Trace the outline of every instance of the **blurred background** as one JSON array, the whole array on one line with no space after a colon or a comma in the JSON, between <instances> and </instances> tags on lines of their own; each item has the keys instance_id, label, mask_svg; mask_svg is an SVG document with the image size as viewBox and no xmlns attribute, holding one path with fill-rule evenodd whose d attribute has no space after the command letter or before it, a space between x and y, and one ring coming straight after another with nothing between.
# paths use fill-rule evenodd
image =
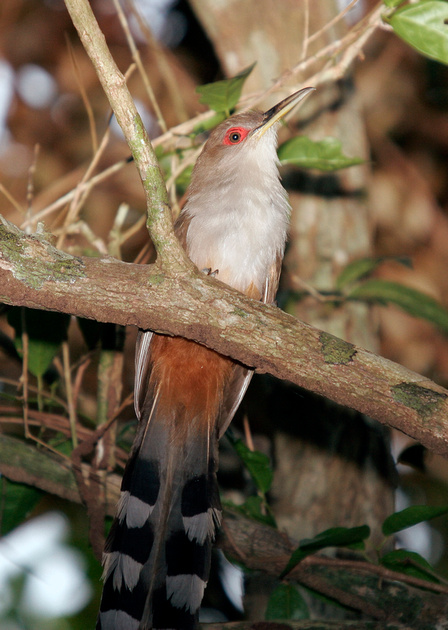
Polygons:
<instances>
[{"instance_id":1,"label":"blurred background","mask_svg":"<svg viewBox=\"0 0 448 630\"><path fill-rule=\"evenodd\" d=\"M386 256L375 276L415 287L448 307L448 68L421 56L386 28L378 28L358 55L350 70L333 82L320 84L317 96L282 135L304 133L316 140L329 135L341 139L345 153L366 159L365 163L336 175L305 173L289 168L282 172L294 210L279 304L301 318L448 386L448 340L431 324L397 310L357 304L330 306L307 294L308 284L323 293L332 289L336 275L351 261L368 256ZM78 39L62 0L2 0L0 8L0 215L31 233L42 220L60 248L75 254L96 256L107 252L126 261L150 261L152 253L144 223L145 205L141 185L119 128L110 117L110 109L91 64ZM276 469L271 498L279 525L298 539L331 526L370 524L374 528L397 506L447 503L448 468L443 460L414 448L407 459L414 465L394 465L402 451L414 445L405 435L390 435L366 419L362 420L268 379L256 379L243 412L250 418L256 447L270 455ZM242 2L238 14L234 4L223 2L219 8L204 0L131 0L121 3L161 116L138 71L131 71L128 83L151 139L205 111L194 87L233 75L257 60L257 65L246 86L245 94L264 91L283 72L349 32L378 6L375 2L359 0L343 19L324 29L349 2L291 0L283 4L266 0L257 5L257 24L250 3ZM86 508L41 492L24 496L2 477L0 508L3 512L0 546L0 626L6 630L41 628L61 629L93 627L100 594L100 567L90 547ZM43 376L30 376L29 404L34 436L62 451L70 431L56 423L68 417L64 357L58 354ZM77 422L91 432L99 422L97 391L102 350L89 344L74 321L68 327L71 374L76 392ZM3 309L0 320L0 433L22 437L22 360L16 350L11 316ZM110 331L93 333L101 348L119 353L123 388L110 415L119 410L121 423L116 435L121 449L128 446L133 428L132 404L134 331ZM447 519L406 531L399 543L424 555L447 578ZM134 60L113 0L90 1L118 67L126 73ZM226 496L233 499L247 492L248 481L228 446L223 445L221 480ZM227 594L224 619L241 617L241 576L231 579L236 595ZM183 138L161 161L168 177L180 166ZM181 203L185 180L169 188L174 207ZM288 85L300 87L312 72L293 76ZM41 388L55 395L52 405L38 401ZM338 426L338 434L322 442L316 435ZM29 516L19 527L7 510ZM280 91L261 103L267 107L285 95ZM121 472L126 454L118 450L116 472ZM217 560L222 575L233 574L222 558ZM314 491L313 516L305 506L310 500L309 487ZM302 420L300 432L289 425L298 416ZM399 256L411 259L412 267L396 261ZM314 73L325 67L326 60L312 68ZM248 612L258 606L246 601ZM37 413L47 414L47 425ZM294 478L289 490L284 480Z\"/></svg>"}]
</instances>

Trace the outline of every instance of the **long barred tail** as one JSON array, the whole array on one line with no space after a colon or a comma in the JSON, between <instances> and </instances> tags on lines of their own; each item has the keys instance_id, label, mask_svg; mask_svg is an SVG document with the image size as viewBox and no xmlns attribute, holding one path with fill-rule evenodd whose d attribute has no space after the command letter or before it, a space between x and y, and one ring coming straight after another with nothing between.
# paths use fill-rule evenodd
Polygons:
<instances>
[{"instance_id":1,"label":"long barred tail","mask_svg":"<svg viewBox=\"0 0 448 630\"><path fill-rule=\"evenodd\" d=\"M104 557L104 586L97 626L97 630L138 630L161 629L189 630L195 627L201 602L209 573L211 549L216 527L221 515L216 479L216 460L217 437L203 435L194 419L186 442L173 443L171 418L162 422L154 413L146 432L142 427L124 474L119 509L107 542Z\"/></svg>"},{"instance_id":2,"label":"long barred tail","mask_svg":"<svg viewBox=\"0 0 448 630\"><path fill-rule=\"evenodd\" d=\"M104 589L97 626L97 630L192 630L196 624L200 605L209 575L211 548L221 513L216 477L218 439L230 421L248 382L247 370L209 349L184 339L141 333L137 344L135 401L139 427L124 475L118 512L107 542L104 557Z\"/></svg>"}]
</instances>

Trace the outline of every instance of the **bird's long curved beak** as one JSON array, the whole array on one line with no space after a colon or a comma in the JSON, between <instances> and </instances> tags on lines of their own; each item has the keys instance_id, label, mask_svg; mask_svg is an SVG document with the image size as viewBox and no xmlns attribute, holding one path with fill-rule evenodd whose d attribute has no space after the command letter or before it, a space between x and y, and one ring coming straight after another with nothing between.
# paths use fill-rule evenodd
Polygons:
<instances>
[{"instance_id":1,"label":"bird's long curved beak","mask_svg":"<svg viewBox=\"0 0 448 630\"><path fill-rule=\"evenodd\" d=\"M310 93L316 89L313 87L306 87L294 93L280 102L264 113L264 118L263 123L252 132L252 137L261 137L266 131L287 114Z\"/></svg>"}]
</instances>

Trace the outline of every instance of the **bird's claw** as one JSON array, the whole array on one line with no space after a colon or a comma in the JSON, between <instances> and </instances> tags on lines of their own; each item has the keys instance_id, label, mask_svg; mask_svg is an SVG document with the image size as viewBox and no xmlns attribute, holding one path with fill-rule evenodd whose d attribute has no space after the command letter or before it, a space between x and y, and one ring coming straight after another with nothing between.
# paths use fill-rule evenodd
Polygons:
<instances>
[{"instance_id":1,"label":"bird's claw","mask_svg":"<svg viewBox=\"0 0 448 630\"><path fill-rule=\"evenodd\" d=\"M217 269L213 271L209 266L209 268L205 268L201 270L201 271L207 275L212 277L216 277L220 271Z\"/></svg>"}]
</instances>

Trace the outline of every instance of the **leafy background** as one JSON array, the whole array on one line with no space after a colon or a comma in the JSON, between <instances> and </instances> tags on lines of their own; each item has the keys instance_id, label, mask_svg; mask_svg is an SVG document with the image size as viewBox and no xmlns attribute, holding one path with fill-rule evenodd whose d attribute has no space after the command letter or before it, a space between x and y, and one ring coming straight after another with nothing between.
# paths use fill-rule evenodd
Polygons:
<instances>
[{"instance_id":1,"label":"leafy background","mask_svg":"<svg viewBox=\"0 0 448 630\"><path fill-rule=\"evenodd\" d=\"M446 169L448 153L448 100L447 37L443 24L448 15L448 3L427 1L394 10L401 2L385 1L385 21L391 28L378 31L355 69L356 96L362 109L370 146L369 207L375 232L375 255L347 266L339 276L333 299L364 301L378 306L374 311L381 333L381 354L426 375L446 386L448 382L447 306L448 302L448 181ZM18 225L25 225L27 220L76 186L109 123L108 106L92 68L77 39L61 1L3 0L0 14L1 88L0 213ZM78 412L88 427L94 425L97 412L98 365L102 358L95 344L101 336L103 349L108 347L106 333L85 322L77 325L63 317L10 310L0 319L0 421L5 432L22 435L22 408L14 403L22 374L23 341L20 336L24 323L29 333L30 406L38 410L45 404L40 390L54 388L54 401L47 411L66 418L71 414L57 396L64 387L64 360L60 348L68 337L73 375L83 373ZM140 51L168 127L210 107L217 111L213 124L234 108L249 69L231 83L215 84L223 78L216 58L188 3L173 4L167 25L158 35L167 46L157 58L157 48L140 39ZM46 216L46 226L69 251L95 255L106 250L131 262L148 246L143 220L144 202L138 177L129 165L91 190L75 220L68 220L67 204ZM71 564L88 578L83 612L45 620L45 628L92 628L98 601L100 568L88 544L88 525L85 509L1 478L1 534L14 530L26 513L32 519L56 511L64 516L59 523L51 553L62 543L71 551ZM429 504L443 507L402 513L383 524L385 536L444 513L448 472L445 462L426 454L426 472L400 466L400 484L412 504ZM24 605L28 576L36 571L44 548L25 558L8 575L2 589L4 628L41 628L43 621ZM344 138L321 138L317 144L298 136L281 147L279 157L285 164L330 170L361 161L358 157L344 155ZM235 450L246 463L256 494L246 500L245 511L273 523L267 496L271 481L266 455L249 453L241 440L234 439ZM115 59L124 71L131 62L131 54L116 16L104 0L92 2ZM361 522L359 528L327 531L299 546L294 560L327 546L363 544L369 534ZM307 614L302 600L295 589L283 584L274 591L265 617L276 618L280 607L296 619ZM436 520L438 534L427 537L426 553L442 575L447 575L447 519ZM128 81L152 137L161 132L140 79L135 74ZM98 172L128 158L128 149L112 123L111 138L98 166ZM131 393L134 330L125 335L123 399ZM70 428L64 433L53 432L50 445L63 453L69 446ZM129 443L128 428L133 424L130 404L122 412L121 444ZM403 565L402 551L382 556L386 567ZM158 152L168 177L176 168L172 156ZM432 570L416 555L413 570L428 577ZM409 445L404 436L394 436L395 455ZM178 181L179 197L188 180L188 169ZM52 332L52 339L40 339L42 329ZM359 3L363 12L374 6L373 2ZM210 122L194 130L201 133ZM48 441L44 432L36 436Z\"/></svg>"}]
</instances>

